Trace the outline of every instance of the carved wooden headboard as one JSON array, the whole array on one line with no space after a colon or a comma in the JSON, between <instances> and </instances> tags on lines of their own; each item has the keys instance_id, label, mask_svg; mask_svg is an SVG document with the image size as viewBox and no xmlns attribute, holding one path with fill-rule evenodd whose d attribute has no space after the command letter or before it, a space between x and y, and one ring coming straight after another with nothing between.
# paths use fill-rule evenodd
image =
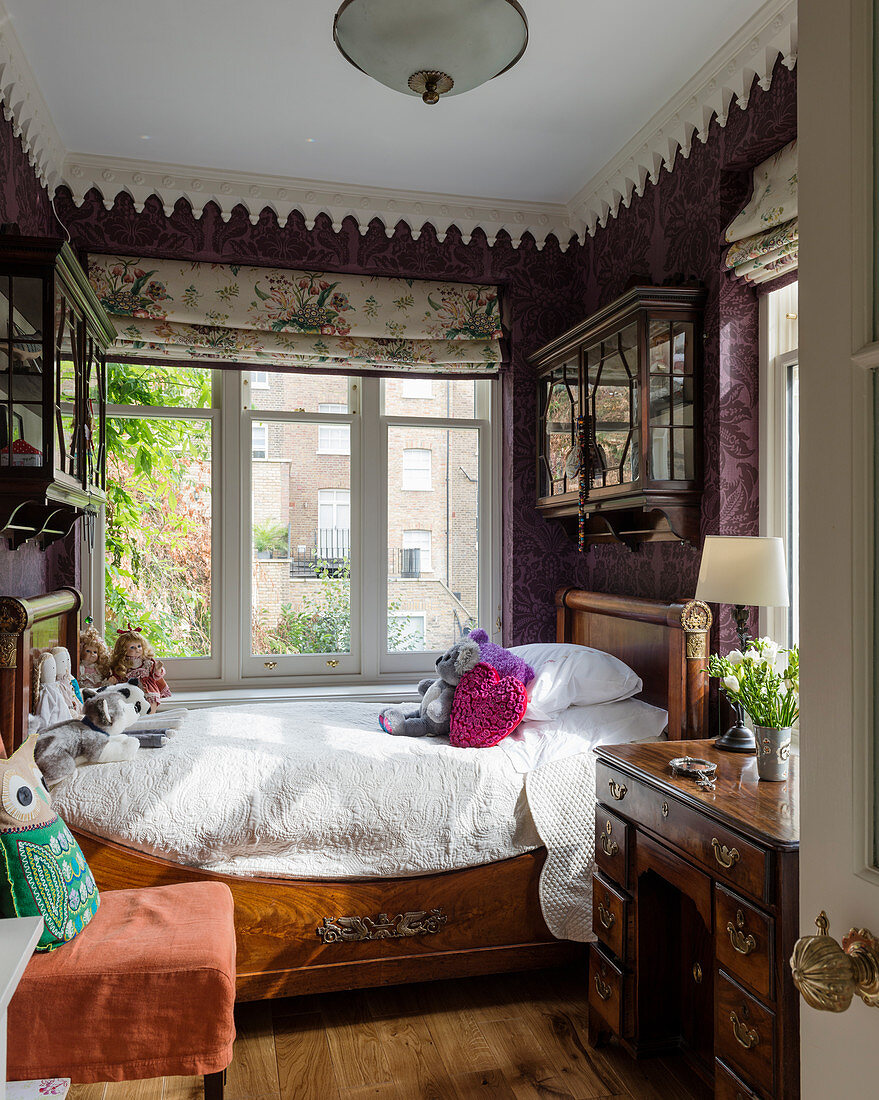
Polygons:
<instances>
[{"instance_id":1,"label":"carved wooden headboard","mask_svg":"<svg viewBox=\"0 0 879 1100\"><path fill-rule=\"evenodd\" d=\"M694 601L668 603L661 601L593 592L574 588L560 588L556 594L557 620L557 640L590 646L613 654L637 672L645 684L639 698L668 711L668 737L675 740L708 737L708 698L707 641L711 623L711 612L705 604Z\"/></svg>"},{"instance_id":2,"label":"carved wooden headboard","mask_svg":"<svg viewBox=\"0 0 879 1100\"><path fill-rule=\"evenodd\" d=\"M31 709L32 660L34 653L59 645L65 646L70 652L72 669L77 670L79 662L79 613L82 602L81 594L74 588L63 588L51 593L31 598L0 597L0 734L2 738L3 753L6 757L19 746L27 734L27 716Z\"/></svg>"}]
</instances>

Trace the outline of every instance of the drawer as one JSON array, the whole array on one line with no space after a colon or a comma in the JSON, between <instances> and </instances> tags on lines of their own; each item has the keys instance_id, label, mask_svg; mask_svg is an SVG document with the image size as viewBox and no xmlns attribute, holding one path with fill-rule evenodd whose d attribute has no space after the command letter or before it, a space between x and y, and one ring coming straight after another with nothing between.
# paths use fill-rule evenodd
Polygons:
<instances>
[{"instance_id":1,"label":"drawer","mask_svg":"<svg viewBox=\"0 0 879 1100\"><path fill-rule=\"evenodd\" d=\"M765 999L774 1000L774 967L775 961L774 920L732 892L716 884L714 894L715 938L715 954L718 964Z\"/></svg>"},{"instance_id":2,"label":"drawer","mask_svg":"<svg viewBox=\"0 0 879 1100\"><path fill-rule=\"evenodd\" d=\"M602 761L597 761L596 786L598 796L606 801L609 796L613 805L629 818L663 838L672 846L708 868L714 876L759 901L769 902L769 855L766 850L678 800L670 793L634 778Z\"/></svg>"},{"instance_id":3,"label":"drawer","mask_svg":"<svg viewBox=\"0 0 879 1100\"><path fill-rule=\"evenodd\" d=\"M774 1096L774 1069L776 1058L775 1016L741 988L723 971L718 971L716 989L715 1053L753 1089Z\"/></svg>"},{"instance_id":4,"label":"drawer","mask_svg":"<svg viewBox=\"0 0 879 1100\"><path fill-rule=\"evenodd\" d=\"M589 1007L617 1037L630 1038L634 1032L633 978L598 945L591 943L589 963Z\"/></svg>"},{"instance_id":5,"label":"drawer","mask_svg":"<svg viewBox=\"0 0 879 1100\"><path fill-rule=\"evenodd\" d=\"M715 1083L714 1100L759 1100L758 1095L745 1085L718 1059L715 1063Z\"/></svg>"},{"instance_id":6,"label":"drawer","mask_svg":"<svg viewBox=\"0 0 879 1100\"><path fill-rule=\"evenodd\" d=\"M606 946L612 953L625 963L633 961L633 924L631 898L597 872L593 874L593 909L592 928L600 942Z\"/></svg>"},{"instance_id":7,"label":"drawer","mask_svg":"<svg viewBox=\"0 0 879 1100\"><path fill-rule=\"evenodd\" d=\"M595 862L599 869L603 871L608 878L623 886L628 886L629 851L630 843L630 826L615 814L599 804L595 811Z\"/></svg>"}]
</instances>

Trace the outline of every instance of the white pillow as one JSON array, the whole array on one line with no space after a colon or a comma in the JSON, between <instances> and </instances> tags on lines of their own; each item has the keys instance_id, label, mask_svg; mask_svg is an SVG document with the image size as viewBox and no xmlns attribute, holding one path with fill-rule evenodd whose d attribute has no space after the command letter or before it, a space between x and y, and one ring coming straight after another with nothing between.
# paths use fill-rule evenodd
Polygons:
<instances>
[{"instance_id":1,"label":"white pillow","mask_svg":"<svg viewBox=\"0 0 879 1100\"><path fill-rule=\"evenodd\" d=\"M529 701L523 720L544 721L553 718L569 707L598 704L628 699L642 690L642 681L630 668L617 658L600 650L571 643L535 643L513 648L511 652L522 658L535 669L535 677L527 687Z\"/></svg>"},{"instance_id":2,"label":"white pillow","mask_svg":"<svg viewBox=\"0 0 879 1100\"><path fill-rule=\"evenodd\" d=\"M524 721L491 751L501 750L507 757L517 772L524 773L557 759L590 752L598 744L619 744L637 741L659 740L669 720L666 711L650 706L637 698L590 706L572 706L555 718L547 721Z\"/></svg>"}]
</instances>

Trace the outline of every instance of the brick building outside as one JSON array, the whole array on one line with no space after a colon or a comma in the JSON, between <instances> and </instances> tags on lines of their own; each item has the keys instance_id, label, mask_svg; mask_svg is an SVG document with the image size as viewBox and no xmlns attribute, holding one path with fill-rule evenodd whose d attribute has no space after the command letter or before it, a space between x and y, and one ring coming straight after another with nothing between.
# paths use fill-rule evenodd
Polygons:
<instances>
[{"instance_id":1,"label":"brick building outside","mask_svg":"<svg viewBox=\"0 0 879 1100\"><path fill-rule=\"evenodd\" d=\"M474 419L474 382L465 380L392 378L383 382L386 415L419 418L419 424L388 426L388 588L389 634L398 650L445 649L476 623L478 600L478 432L473 428L431 427L434 417ZM252 596L254 619L272 632L288 609L295 612L318 607L329 582L336 592L347 590L346 571L357 568L358 547L351 545L350 441L348 424L330 421L302 423L254 419L252 434ZM251 372L249 378L251 409L323 414L348 413L348 380L343 377ZM255 652L267 648L254 631Z\"/></svg>"}]
</instances>

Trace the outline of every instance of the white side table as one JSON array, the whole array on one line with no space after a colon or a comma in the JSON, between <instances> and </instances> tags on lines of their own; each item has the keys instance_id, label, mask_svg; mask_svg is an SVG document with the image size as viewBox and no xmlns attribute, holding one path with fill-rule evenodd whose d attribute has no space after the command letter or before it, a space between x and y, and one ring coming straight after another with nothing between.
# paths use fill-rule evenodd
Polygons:
<instances>
[{"instance_id":1,"label":"white side table","mask_svg":"<svg viewBox=\"0 0 879 1100\"><path fill-rule=\"evenodd\" d=\"M6 1074L7 1008L43 930L43 919L39 917L0 918L0 1065L3 1071L0 1077L0 1100L6 1100Z\"/></svg>"}]
</instances>

